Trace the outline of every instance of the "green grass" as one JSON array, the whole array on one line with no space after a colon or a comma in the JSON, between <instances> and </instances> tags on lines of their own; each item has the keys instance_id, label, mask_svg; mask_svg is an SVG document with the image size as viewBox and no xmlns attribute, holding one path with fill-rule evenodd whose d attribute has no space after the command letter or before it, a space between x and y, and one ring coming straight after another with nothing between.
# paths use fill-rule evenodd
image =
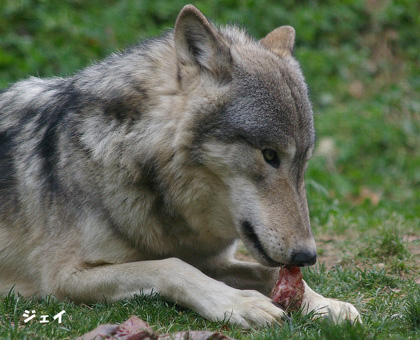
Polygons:
<instances>
[{"instance_id":1,"label":"green grass","mask_svg":"<svg viewBox=\"0 0 420 340\"><path fill-rule=\"evenodd\" d=\"M420 297L417 293L412 295L408 296L406 305L404 309L403 310L403 318L406 323L412 330L416 330L419 331L420 329Z\"/></svg>"},{"instance_id":2,"label":"green grass","mask_svg":"<svg viewBox=\"0 0 420 340\"><path fill-rule=\"evenodd\" d=\"M313 230L318 241L320 264L304 271L305 278L314 289L323 295L351 302L361 311L364 323L360 325L333 325L326 320L318 320L296 313L281 327L244 331L226 324L206 321L195 313L164 301L158 296L141 296L111 304L79 305L57 301L52 297L43 300L23 298L13 293L0 299L0 339L48 339L75 338L103 323L120 323L133 314L145 319L155 330L163 333L192 329L209 329L242 339L420 339L420 48L418 44L420 40L420 6L418 1L378 1L348 0L339 2L330 0L292 1L248 0L240 1L220 0L200 1L194 3L207 15L220 23L236 22L248 28L251 34L261 37L277 26L287 24L294 26L297 32L296 52L310 87L318 136L318 147L307 172L307 187ZM30 75L43 77L68 75L118 49L122 49L144 38L153 36L173 26L178 11L186 2L179 0L94 0L90 1L74 0L5 0L0 2L0 88ZM33 322L23 323L24 310L36 310L37 315L54 315L64 308L66 312L62 324Z\"/></svg>"},{"instance_id":3,"label":"green grass","mask_svg":"<svg viewBox=\"0 0 420 340\"><path fill-rule=\"evenodd\" d=\"M326 320L315 320L309 316L302 315L298 312L291 315L282 327L276 326L265 329L245 331L224 323L209 322L193 312L162 300L159 296L141 296L111 304L99 303L92 305L76 305L72 303L57 301L52 297L45 299L25 299L12 293L5 297L0 304L2 319L0 323L0 337L6 339L48 339L73 338L85 333L103 323L119 323L133 315L136 315L148 322L156 331L163 333L187 330L211 330L242 339L352 339L362 336L367 339L417 339L420 334L420 318L419 301L420 291L418 285L397 275L388 275L385 270L376 271L371 269L361 270L353 268L327 270L323 265L317 268L305 270L305 278L318 292L331 297L352 301L362 313L364 320L364 325L351 325L347 323L335 326ZM41 325L38 318L24 325L22 316L25 310L36 310L37 315L50 315L51 323ZM52 320L52 316L62 310L66 311L61 325Z\"/></svg>"}]
</instances>

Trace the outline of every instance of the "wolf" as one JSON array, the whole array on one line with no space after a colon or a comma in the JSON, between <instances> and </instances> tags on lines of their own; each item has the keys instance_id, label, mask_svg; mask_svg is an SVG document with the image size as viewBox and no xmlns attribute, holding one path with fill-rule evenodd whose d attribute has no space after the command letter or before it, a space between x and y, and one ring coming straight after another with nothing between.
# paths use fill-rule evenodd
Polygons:
<instances>
[{"instance_id":1,"label":"wolf","mask_svg":"<svg viewBox=\"0 0 420 340\"><path fill-rule=\"evenodd\" d=\"M312 110L304 77L293 54L295 30L288 26L279 27L258 41L236 26L216 27L195 6L187 5L179 13L174 30L115 54L67 78L29 79L21 81L2 91L0 98L0 293L6 294L11 288L25 296L47 296L87 303L103 300L111 301L154 292L169 300L191 309L210 320L226 320L246 328L281 322L285 315L267 296L274 284L281 265L309 266L316 262L316 245L311 231L304 181L305 169L314 149L315 135ZM303 313L315 312L336 320L357 320L360 316L353 305L324 297L316 293L305 283ZM242 240L257 262L248 263L233 259L238 238Z\"/></svg>"}]
</instances>

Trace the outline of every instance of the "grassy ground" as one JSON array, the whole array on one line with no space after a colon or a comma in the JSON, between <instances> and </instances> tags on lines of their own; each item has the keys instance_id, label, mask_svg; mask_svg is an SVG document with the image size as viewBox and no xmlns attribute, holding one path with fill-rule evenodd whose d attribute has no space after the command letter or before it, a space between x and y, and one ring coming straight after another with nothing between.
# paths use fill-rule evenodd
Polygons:
<instances>
[{"instance_id":1,"label":"grassy ground","mask_svg":"<svg viewBox=\"0 0 420 340\"><path fill-rule=\"evenodd\" d=\"M315 122L318 133L317 152L306 175L313 230L317 239L320 258L319 265L304 270L305 279L321 294L351 302L362 312L364 325L351 326L347 324L335 326L326 321L315 321L296 313L282 326L259 330L243 331L224 324L208 322L191 311L166 303L158 297L139 297L113 304L79 305L56 301L52 298L42 300L24 299L12 293L0 299L0 338L42 338L47 339L74 338L102 323L120 323L134 313L149 322L155 330L163 332L191 329L212 329L243 339L420 339L420 47L419 1L290 1L245 1L211 0L194 3L206 14L221 23L238 22L246 26L253 35L261 37L273 28L283 24L295 26L297 33L296 56L300 61L309 84L316 114ZM172 26L183 1L98 0L80 1L5 0L0 3L0 88L29 75L49 76L70 74L107 54ZM35 310L38 315L50 315L50 323L40 324L39 318L24 324L23 312ZM66 311L61 324L51 318L62 310Z\"/></svg>"}]
</instances>

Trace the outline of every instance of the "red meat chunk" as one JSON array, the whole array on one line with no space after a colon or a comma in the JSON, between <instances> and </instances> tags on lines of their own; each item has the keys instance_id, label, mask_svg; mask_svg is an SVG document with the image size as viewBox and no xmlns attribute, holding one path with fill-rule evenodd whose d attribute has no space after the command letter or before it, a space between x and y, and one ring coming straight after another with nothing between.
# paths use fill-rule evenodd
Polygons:
<instances>
[{"instance_id":1,"label":"red meat chunk","mask_svg":"<svg viewBox=\"0 0 420 340\"><path fill-rule=\"evenodd\" d=\"M303 276L299 267L295 266L285 266L280 268L279 274L279 278L270 294L270 298L275 302L282 308L289 311L298 310L302 303L303 296L305 289L304 290Z\"/></svg>"}]
</instances>

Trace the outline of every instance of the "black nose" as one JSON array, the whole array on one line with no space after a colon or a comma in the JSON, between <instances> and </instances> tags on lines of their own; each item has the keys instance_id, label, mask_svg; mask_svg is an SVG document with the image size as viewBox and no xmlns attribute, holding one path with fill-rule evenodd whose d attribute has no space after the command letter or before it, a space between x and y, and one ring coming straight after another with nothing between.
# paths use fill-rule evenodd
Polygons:
<instances>
[{"instance_id":1,"label":"black nose","mask_svg":"<svg viewBox=\"0 0 420 340\"><path fill-rule=\"evenodd\" d=\"M293 252L292 257L292 265L303 267L304 266L310 266L315 264L317 259L317 253L304 250L305 251L297 251Z\"/></svg>"}]
</instances>

